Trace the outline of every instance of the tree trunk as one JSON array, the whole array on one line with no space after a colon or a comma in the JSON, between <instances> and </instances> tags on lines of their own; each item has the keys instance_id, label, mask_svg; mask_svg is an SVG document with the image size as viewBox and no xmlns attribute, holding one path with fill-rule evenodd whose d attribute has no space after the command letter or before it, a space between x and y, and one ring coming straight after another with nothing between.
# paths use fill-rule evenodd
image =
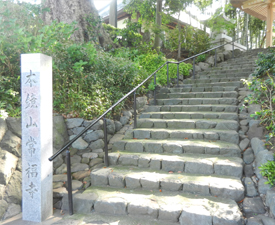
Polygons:
<instances>
[{"instance_id":1,"label":"tree trunk","mask_svg":"<svg viewBox=\"0 0 275 225\"><path fill-rule=\"evenodd\" d=\"M182 44L181 39L181 31L180 16L180 12L179 10L178 23L178 29L179 33L178 38L178 60L180 60L181 54L181 42Z\"/></svg>"},{"instance_id":2,"label":"tree trunk","mask_svg":"<svg viewBox=\"0 0 275 225\"><path fill-rule=\"evenodd\" d=\"M160 45L161 39L160 41L161 30L162 20L161 20L162 4L162 0L157 0L156 17L156 23L157 31L155 35L154 49L158 52L160 51Z\"/></svg>"},{"instance_id":3,"label":"tree trunk","mask_svg":"<svg viewBox=\"0 0 275 225\"><path fill-rule=\"evenodd\" d=\"M94 5L93 0L69 0L71 1L63 0L45 0L43 4L44 7L49 8L49 10L43 13L42 17L45 23L49 24L55 20L59 22L70 23L76 21L77 23L76 27L78 28L73 35L72 39L78 42L86 42L91 41L92 38L97 40L95 42L99 43L102 47L106 48L111 45L113 45L113 42L106 31L103 28L98 18L98 13ZM91 22L87 22L87 16Z\"/></svg>"}]
</instances>

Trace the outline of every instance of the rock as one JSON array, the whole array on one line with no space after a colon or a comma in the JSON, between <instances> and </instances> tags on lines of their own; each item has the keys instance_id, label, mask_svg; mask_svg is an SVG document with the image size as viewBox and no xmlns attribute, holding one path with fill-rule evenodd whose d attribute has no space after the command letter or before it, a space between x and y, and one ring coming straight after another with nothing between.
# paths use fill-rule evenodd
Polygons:
<instances>
[{"instance_id":1,"label":"rock","mask_svg":"<svg viewBox=\"0 0 275 225\"><path fill-rule=\"evenodd\" d=\"M60 175L53 175L53 182L63 182L67 181L67 175L66 174L62 175L64 174Z\"/></svg>"},{"instance_id":2,"label":"rock","mask_svg":"<svg viewBox=\"0 0 275 225\"><path fill-rule=\"evenodd\" d=\"M79 137L72 145L73 148L80 150L86 149L89 145L87 142L82 139L82 137ZM76 138L76 135L72 135L71 137L70 135L70 140L72 140L75 136Z\"/></svg>"},{"instance_id":3,"label":"rock","mask_svg":"<svg viewBox=\"0 0 275 225\"><path fill-rule=\"evenodd\" d=\"M72 119L68 119L66 120L67 128L70 129L81 126L84 120L81 118L70 118Z\"/></svg>"},{"instance_id":4,"label":"rock","mask_svg":"<svg viewBox=\"0 0 275 225\"><path fill-rule=\"evenodd\" d=\"M61 154L59 155L54 159L53 164L53 169L57 169L59 167L63 164L63 158Z\"/></svg>"},{"instance_id":5,"label":"rock","mask_svg":"<svg viewBox=\"0 0 275 225\"><path fill-rule=\"evenodd\" d=\"M218 53L217 56L217 62L223 62L224 60L224 54L222 53Z\"/></svg>"},{"instance_id":6,"label":"rock","mask_svg":"<svg viewBox=\"0 0 275 225\"><path fill-rule=\"evenodd\" d=\"M257 154L261 151L262 151L266 150L264 142L257 137L253 138L252 138L251 142L251 146L254 152L255 156L257 156Z\"/></svg>"},{"instance_id":7,"label":"rock","mask_svg":"<svg viewBox=\"0 0 275 225\"><path fill-rule=\"evenodd\" d=\"M72 156L70 162L71 160L71 165L75 163L80 163L81 161L81 157L78 155L74 155Z\"/></svg>"},{"instance_id":8,"label":"rock","mask_svg":"<svg viewBox=\"0 0 275 225\"><path fill-rule=\"evenodd\" d=\"M76 180L72 180L72 191L79 190L82 188L83 184L81 181ZM68 184L66 183L65 185L68 190Z\"/></svg>"},{"instance_id":9,"label":"rock","mask_svg":"<svg viewBox=\"0 0 275 225\"><path fill-rule=\"evenodd\" d=\"M12 176L13 173L16 169L18 158L12 154L6 151L4 151L0 149L0 184L7 185L10 180Z\"/></svg>"},{"instance_id":10,"label":"rock","mask_svg":"<svg viewBox=\"0 0 275 225\"><path fill-rule=\"evenodd\" d=\"M61 133L60 134L54 126L53 128L53 147L56 149L60 149L65 145L66 141L64 137Z\"/></svg>"},{"instance_id":11,"label":"rock","mask_svg":"<svg viewBox=\"0 0 275 225\"><path fill-rule=\"evenodd\" d=\"M132 113L129 111L124 111L122 112L124 117L125 116L126 116L130 118L132 117Z\"/></svg>"},{"instance_id":12,"label":"rock","mask_svg":"<svg viewBox=\"0 0 275 225\"><path fill-rule=\"evenodd\" d=\"M137 97L136 100L136 106L137 110L139 110L143 108L147 103L147 97L143 96L145 97Z\"/></svg>"},{"instance_id":13,"label":"rock","mask_svg":"<svg viewBox=\"0 0 275 225\"><path fill-rule=\"evenodd\" d=\"M256 127L259 125L254 124L254 125L250 127L247 133L248 137L250 140L255 137L262 138L263 136L263 127Z\"/></svg>"},{"instance_id":14,"label":"rock","mask_svg":"<svg viewBox=\"0 0 275 225\"><path fill-rule=\"evenodd\" d=\"M202 71L201 67L197 65L195 65L195 73ZM171 80L173 79L172 77ZM176 83L176 78L175 81Z\"/></svg>"},{"instance_id":15,"label":"rock","mask_svg":"<svg viewBox=\"0 0 275 225\"><path fill-rule=\"evenodd\" d=\"M4 200L0 200L0 218L1 220L4 215L8 207L8 203Z\"/></svg>"},{"instance_id":16,"label":"rock","mask_svg":"<svg viewBox=\"0 0 275 225\"><path fill-rule=\"evenodd\" d=\"M83 180L84 178L89 176L91 172L90 170L87 170L83 171L79 171L72 174L72 177L77 180Z\"/></svg>"},{"instance_id":17,"label":"rock","mask_svg":"<svg viewBox=\"0 0 275 225\"><path fill-rule=\"evenodd\" d=\"M67 128L65 121L63 117L64 116L54 116L53 119L53 144L56 149L58 149L62 148L69 139Z\"/></svg>"},{"instance_id":18,"label":"rock","mask_svg":"<svg viewBox=\"0 0 275 225\"><path fill-rule=\"evenodd\" d=\"M4 199L6 201L9 203L12 203L21 205L22 197L22 181L21 172L17 171L15 171L8 184L6 187L6 191Z\"/></svg>"},{"instance_id":19,"label":"rock","mask_svg":"<svg viewBox=\"0 0 275 225\"><path fill-rule=\"evenodd\" d=\"M209 68L209 64L207 63L199 62L199 64L198 64L202 71L203 71Z\"/></svg>"},{"instance_id":20,"label":"rock","mask_svg":"<svg viewBox=\"0 0 275 225\"><path fill-rule=\"evenodd\" d=\"M256 214L263 214L265 213L265 209L261 198L260 197L248 198L246 197L243 202L243 210L246 216L246 217L250 217Z\"/></svg>"},{"instance_id":21,"label":"rock","mask_svg":"<svg viewBox=\"0 0 275 225\"><path fill-rule=\"evenodd\" d=\"M243 150L244 150L249 146L250 140L246 138L247 139L242 140L239 145L242 151Z\"/></svg>"},{"instance_id":22,"label":"rock","mask_svg":"<svg viewBox=\"0 0 275 225\"><path fill-rule=\"evenodd\" d=\"M21 157L22 150L21 149L21 140L18 136L14 135L11 131L8 130L4 136L0 144L0 148L3 150L7 151L18 157Z\"/></svg>"},{"instance_id":23,"label":"rock","mask_svg":"<svg viewBox=\"0 0 275 225\"><path fill-rule=\"evenodd\" d=\"M103 120L100 120L89 129L91 130L102 130L103 128ZM84 126L87 127L94 123L95 121L96 120L92 120L90 121L84 121Z\"/></svg>"},{"instance_id":24,"label":"rock","mask_svg":"<svg viewBox=\"0 0 275 225\"><path fill-rule=\"evenodd\" d=\"M90 162L89 158L82 158L81 161L81 163L85 164L89 164L89 160Z\"/></svg>"},{"instance_id":25,"label":"rock","mask_svg":"<svg viewBox=\"0 0 275 225\"><path fill-rule=\"evenodd\" d=\"M85 137L84 138L85 141L89 143L90 142L95 141L99 139L103 139L104 137L104 132L101 130L97 130L95 131L89 131Z\"/></svg>"},{"instance_id":26,"label":"rock","mask_svg":"<svg viewBox=\"0 0 275 225\"><path fill-rule=\"evenodd\" d=\"M275 219L268 217L264 215L258 215L257 218L260 218L263 223L263 225L275 225Z\"/></svg>"},{"instance_id":27,"label":"rock","mask_svg":"<svg viewBox=\"0 0 275 225\"><path fill-rule=\"evenodd\" d=\"M91 184L97 186L104 186L109 184L108 179L109 174L110 174L112 169L110 168L104 168L102 169L97 169L92 171L91 174Z\"/></svg>"},{"instance_id":28,"label":"rock","mask_svg":"<svg viewBox=\"0 0 275 225\"><path fill-rule=\"evenodd\" d=\"M85 127L76 127L72 129L73 134L76 135L77 135L85 129Z\"/></svg>"},{"instance_id":29,"label":"rock","mask_svg":"<svg viewBox=\"0 0 275 225\"><path fill-rule=\"evenodd\" d=\"M254 160L254 156L253 152L251 148L248 148L243 154L243 159L246 164L251 164Z\"/></svg>"},{"instance_id":30,"label":"rock","mask_svg":"<svg viewBox=\"0 0 275 225\"><path fill-rule=\"evenodd\" d=\"M269 208L270 209L270 213L274 218L275 216L275 190L273 187L272 189L267 191L266 196L266 204Z\"/></svg>"},{"instance_id":31,"label":"rock","mask_svg":"<svg viewBox=\"0 0 275 225\"><path fill-rule=\"evenodd\" d=\"M113 198L105 199L100 199L95 202L94 207L95 211L99 213L105 213L113 215L127 215L126 206L127 208L127 201L124 199L117 197L111 197Z\"/></svg>"},{"instance_id":32,"label":"rock","mask_svg":"<svg viewBox=\"0 0 275 225\"><path fill-rule=\"evenodd\" d=\"M109 134L113 134L111 135L115 134L115 124L113 120L107 119L106 118L107 126L107 133Z\"/></svg>"},{"instance_id":33,"label":"rock","mask_svg":"<svg viewBox=\"0 0 275 225\"><path fill-rule=\"evenodd\" d=\"M210 56L206 61L206 63L211 64L209 65L214 66L215 62L214 56Z\"/></svg>"},{"instance_id":34,"label":"rock","mask_svg":"<svg viewBox=\"0 0 275 225\"><path fill-rule=\"evenodd\" d=\"M20 212L21 214L21 205L16 204L12 203L10 204L9 205L5 214L3 218L5 220L6 220L19 214Z\"/></svg>"},{"instance_id":35,"label":"rock","mask_svg":"<svg viewBox=\"0 0 275 225\"><path fill-rule=\"evenodd\" d=\"M248 112L251 116L251 114L255 114L255 112L257 112L261 111L261 105L255 104L251 104L251 106L250 104L248 108Z\"/></svg>"},{"instance_id":36,"label":"rock","mask_svg":"<svg viewBox=\"0 0 275 225\"><path fill-rule=\"evenodd\" d=\"M266 150L259 152L256 157L255 164L255 174L256 174L258 178L262 178L262 174L261 176L260 171L259 167L263 164L268 162L269 161L273 161L274 159L273 153Z\"/></svg>"},{"instance_id":37,"label":"rock","mask_svg":"<svg viewBox=\"0 0 275 225\"><path fill-rule=\"evenodd\" d=\"M203 224L205 225L212 225L212 217L210 213L207 209L202 206L196 205L187 206L189 205L183 207L183 210L179 219L180 224L193 225L201 224L203 220Z\"/></svg>"},{"instance_id":38,"label":"rock","mask_svg":"<svg viewBox=\"0 0 275 225\"><path fill-rule=\"evenodd\" d=\"M232 55L231 51L227 51L229 50L223 52L224 57L224 61L225 60L231 59Z\"/></svg>"},{"instance_id":39,"label":"rock","mask_svg":"<svg viewBox=\"0 0 275 225\"><path fill-rule=\"evenodd\" d=\"M261 222L263 221L259 218L255 218L251 217L252 218L248 218L246 225L265 225Z\"/></svg>"},{"instance_id":40,"label":"rock","mask_svg":"<svg viewBox=\"0 0 275 225\"><path fill-rule=\"evenodd\" d=\"M71 170L72 173L80 171L88 170L89 168L90 167L86 164L78 163L76 163L72 165Z\"/></svg>"},{"instance_id":41,"label":"rock","mask_svg":"<svg viewBox=\"0 0 275 225\"><path fill-rule=\"evenodd\" d=\"M110 139L109 144L113 144L118 141L121 141L124 137L125 136L121 134L116 134ZM125 132L127 133L129 131ZM126 137L126 133L125 135Z\"/></svg>"},{"instance_id":42,"label":"rock","mask_svg":"<svg viewBox=\"0 0 275 225\"><path fill-rule=\"evenodd\" d=\"M251 178L247 177L245 177L244 183L246 191L246 196L251 197L257 196L258 194L254 184Z\"/></svg>"},{"instance_id":43,"label":"rock","mask_svg":"<svg viewBox=\"0 0 275 225\"><path fill-rule=\"evenodd\" d=\"M1 118L0 119L0 143L5 134L7 130L7 127L6 120L5 120ZM1 219L1 214L0 217Z\"/></svg>"},{"instance_id":44,"label":"rock","mask_svg":"<svg viewBox=\"0 0 275 225\"><path fill-rule=\"evenodd\" d=\"M246 177L250 177L254 175L254 173L253 166L251 165L245 165L244 168L244 173Z\"/></svg>"},{"instance_id":45,"label":"rock","mask_svg":"<svg viewBox=\"0 0 275 225\"><path fill-rule=\"evenodd\" d=\"M258 126L259 126L261 121L260 120L256 120L252 119L249 121L249 127L251 127L256 124Z\"/></svg>"},{"instance_id":46,"label":"rock","mask_svg":"<svg viewBox=\"0 0 275 225\"><path fill-rule=\"evenodd\" d=\"M98 158L98 154L96 153L85 153L81 156L84 158L93 159Z\"/></svg>"},{"instance_id":47,"label":"rock","mask_svg":"<svg viewBox=\"0 0 275 225\"><path fill-rule=\"evenodd\" d=\"M120 122L123 126L127 124L129 120L129 117L125 116L123 116L120 118Z\"/></svg>"},{"instance_id":48,"label":"rock","mask_svg":"<svg viewBox=\"0 0 275 225\"><path fill-rule=\"evenodd\" d=\"M121 131L122 125L119 121L114 121L115 125L115 129L117 133L119 131L120 129Z\"/></svg>"},{"instance_id":49,"label":"rock","mask_svg":"<svg viewBox=\"0 0 275 225\"><path fill-rule=\"evenodd\" d=\"M96 141L91 143L89 146L89 148L93 150L98 149L103 149L104 147L104 143L102 139L100 139Z\"/></svg>"},{"instance_id":50,"label":"rock","mask_svg":"<svg viewBox=\"0 0 275 225\"><path fill-rule=\"evenodd\" d=\"M260 194L264 194L265 195L269 189L270 191L271 189L271 188L269 184L265 184L268 180L265 178L261 178L258 183L258 190Z\"/></svg>"},{"instance_id":51,"label":"rock","mask_svg":"<svg viewBox=\"0 0 275 225\"><path fill-rule=\"evenodd\" d=\"M55 170L55 174L62 174L67 173L67 165L65 164L63 164Z\"/></svg>"},{"instance_id":52,"label":"rock","mask_svg":"<svg viewBox=\"0 0 275 225\"><path fill-rule=\"evenodd\" d=\"M22 160L23 159L19 158L17 163L16 170L20 171L21 173L22 171Z\"/></svg>"},{"instance_id":53,"label":"rock","mask_svg":"<svg viewBox=\"0 0 275 225\"><path fill-rule=\"evenodd\" d=\"M20 138L22 137L22 131L21 118L17 118L9 117L6 119L7 126L10 131Z\"/></svg>"},{"instance_id":54,"label":"rock","mask_svg":"<svg viewBox=\"0 0 275 225\"><path fill-rule=\"evenodd\" d=\"M240 123L241 126L247 126L248 122L247 120L241 120Z\"/></svg>"}]
</instances>

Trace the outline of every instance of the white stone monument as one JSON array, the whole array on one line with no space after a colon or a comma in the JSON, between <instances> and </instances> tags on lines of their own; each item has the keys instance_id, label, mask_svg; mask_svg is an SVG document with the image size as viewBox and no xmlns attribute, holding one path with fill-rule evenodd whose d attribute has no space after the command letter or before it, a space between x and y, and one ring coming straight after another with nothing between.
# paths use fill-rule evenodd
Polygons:
<instances>
[{"instance_id":1,"label":"white stone monument","mask_svg":"<svg viewBox=\"0 0 275 225\"><path fill-rule=\"evenodd\" d=\"M22 125L22 204L23 220L36 222L40 222L52 215L53 207L52 180L52 163L47 160L53 154L52 115L52 58L48 56L39 53L37 54L21 54L21 79Z\"/></svg>"}]
</instances>

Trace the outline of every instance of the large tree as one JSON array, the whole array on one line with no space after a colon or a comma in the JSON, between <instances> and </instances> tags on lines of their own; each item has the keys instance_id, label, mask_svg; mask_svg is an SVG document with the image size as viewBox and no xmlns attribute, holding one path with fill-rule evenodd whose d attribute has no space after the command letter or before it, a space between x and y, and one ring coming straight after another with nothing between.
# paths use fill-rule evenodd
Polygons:
<instances>
[{"instance_id":1,"label":"large tree","mask_svg":"<svg viewBox=\"0 0 275 225\"><path fill-rule=\"evenodd\" d=\"M42 17L45 23L49 25L52 21L57 20L58 22L71 23L75 21L77 22L76 27L78 28L72 37L75 41L80 42L94 41L96 43L100 44L104 49L113 44L112 40L102 27L98 13L94 5L93 0L44 0L43 7L48 8L44 12Z\"/></svg>"}]
</instances>

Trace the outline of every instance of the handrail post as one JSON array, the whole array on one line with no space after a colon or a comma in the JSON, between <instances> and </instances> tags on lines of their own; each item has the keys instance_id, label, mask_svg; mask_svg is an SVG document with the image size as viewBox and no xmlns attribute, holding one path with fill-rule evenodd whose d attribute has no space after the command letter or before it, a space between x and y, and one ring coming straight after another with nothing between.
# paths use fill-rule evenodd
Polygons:
<instances>
[{"instance_id":1,"label":"handrail post","mask_svg":"<svg viewBox=\"0 0 275 225\"><path fill-rule=\"evenodd\" d=\"M155 86L154 91L154 105L156 105L156 72L154 75L154 88Z\"/></svg>"},{"instance_id":2,"label":"handrail post","mask_svg":"<svg viewBox=\"0 0 275 225\"><path fill-rule=\"evenodd\" d=\"M195 56L193 59L193 79L195 79Z\"/></svg>"},{"instance_id":3,"label":"handrail post","mask_svg":"<svg viewBox=\"0 0 275 225\"><path fill-rule=\"evenodd\" d=\"M67 187L68 195L69 211L69 215L73 215L73 207L72 190L72 186L71 171L71 167L70 152L68 149L66 152L67 171Z\"/></svg>"},{"instance_id":4,"label":"handrail post","mask_svg":"<svg viewBox=\"0 0 275 225\"><path fill-rule=\"evenodd\" d=\"M217 65L217 49L215 49L215 68Z\"/></svg>"},{"instance_id":5,"label":"handrail post","mask_svg":"<svg viewBox=\"0 0 275 225\"><path fill-rule=\"evenodd\" d=\"M136 116L137 118L136 107L136 91L134 91L134 129L138 128L137 127L137 119Z\"/></svg>"},{"instance_id":6,"label":"handrail post","mask_svg":"<svg viewBox=\"0 0 275 225\"><path fill-rule=\"evenodd\" d=\"M107 122L105 117L103 118L104 126L104 148L105 156L104 160L105 162L105 166L108 167L109 165L108 154L108 150L107 135Z\"/></svg>"},{"instance_id":7,"label":"handrail post","mask_svg":"<svg viewBox=\"0 0 275 225\"><path fill-rule=\"evenodd\" d=\"M170 87L169 82L169 63L167 61L167 87Z\"/></svg>"},{"instance_id":8,"label":"handrail post","mask_svg":"<svg viewBox=\"0 0 275 225\"><path fill-rule=\"evenodd\" d=\"M179 62L177 65L177 87L179 87Z\"/></svg>"}]
</instances>

